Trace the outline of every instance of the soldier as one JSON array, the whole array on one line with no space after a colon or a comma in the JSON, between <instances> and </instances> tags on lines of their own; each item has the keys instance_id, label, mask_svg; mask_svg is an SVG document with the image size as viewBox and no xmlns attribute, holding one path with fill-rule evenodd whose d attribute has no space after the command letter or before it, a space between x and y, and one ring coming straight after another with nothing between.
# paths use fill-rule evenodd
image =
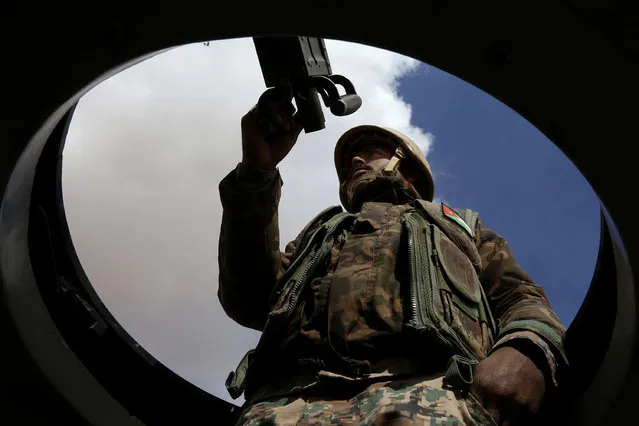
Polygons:
<instances>
[{"instance_id":1,"label":"soldier","mask_svg":"<svg viewBox=\"0 0 639 426\"><path fill-rule=\"evenodd\" d=\"M240 324L263 332L256 348L247 353L225 384L234 399L244 393L246 402L239 419L240 425L381 424L528 424L544 400L557 387L557 376L567 364L563 346L565 330L543 291L518 265L503 238L483 225L476 212L433 204L434 185L429 165L417 145L399 131L375 126L358 126L344 133L335 146L335 164L340 183L339 194L346 213L339 207L329 208L313 219L283 253L279 250L278 205L282 183L277 167L296 142L301 129L290 101L276 101L263 108L254 108L242 118L242 163L222 180L219 187L224 212L219 245L219 299L227 314ZM274 123L276 131L266 141L259 130L262 119Z\"/></svg>"}]
</instances>

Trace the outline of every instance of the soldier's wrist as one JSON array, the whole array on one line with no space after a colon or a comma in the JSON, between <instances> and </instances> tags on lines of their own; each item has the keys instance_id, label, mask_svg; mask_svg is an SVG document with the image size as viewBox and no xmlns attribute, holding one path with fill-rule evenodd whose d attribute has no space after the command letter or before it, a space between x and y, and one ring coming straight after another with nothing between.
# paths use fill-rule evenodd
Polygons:
<instances>
[{"instance_id":1,"label":"soldier's wrist","mask_svg":"<svg viewBox=\"0 0 639 426\"><path fill-rule=\"evenodd\" d=\"M269 182L278 176L279 172L277 168L269 169L271 168L263 169L246 162L240 162L236 169L236 178L241 181L249 182L257 186L261 186Z\"/></svg>"},{"instance_id":2,"label":"soldier's wrist","mask_svg":"<svg viewBox=\"0 0 639 426\"><path fill-rule=\"evenodd\" d=\"M499 345L499 348L506 347L510 347L518 351L531 360L542 373L545 379L546 389L548 391L552 388L555 382L553 372L545 355L543 350L534 342L525 338L516 338Z\"/></svg>"}]
</instances>

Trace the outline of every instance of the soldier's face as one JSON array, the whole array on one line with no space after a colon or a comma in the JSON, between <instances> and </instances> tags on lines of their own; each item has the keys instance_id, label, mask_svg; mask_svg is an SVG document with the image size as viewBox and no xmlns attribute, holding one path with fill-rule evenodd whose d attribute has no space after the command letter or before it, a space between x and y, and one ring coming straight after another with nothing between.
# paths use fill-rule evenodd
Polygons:
<instances>
[{"instance_id":1,"label":"soldier's face","mask_svg":"<svg viewBox=\"0 0 639 426\"><path fill-rule=\"evenodd\" d=\"M388 164L394 153L394 150L384 142L372 140L364 144L359 148L354 151L354 155L351 160L351 165L348 176L351 180L364 173L368 173L380 171Z\"/></svg>"},{"instance_id":2,"label":"soldier's face","mask_svg":"<svg viewBox=\"0 0 639 426\"><path fill-rule=\"evenodd\" d=\"M354 212L359 210L366 201L398 203L402 204L410 202L419 196L414 187L410 184L411 179L404 175L401 161L399 171L382 172L394 156L396 148L387 142L373 139L368 139L352 148L347 178L340 187L340 193L348 202L347 210Z\"/></svg>"},{"instance_id":3,"label":"soldier's face","mask_svg":"<svg viewBox=\"0 0 639 426\"><path fill-rule=\"evenodd\" d=\"M348 175L348 179L351 180L365 173L374 173L380 171L389 163L395 152L395 148L382 141L371 140L361 145L361 147L354 150L355 155L351 158L351 166ZM414 182L416 173L411 168L409 164L401 164L400 169L404 178L409 182Z\"/></svg>"}]
</instances>

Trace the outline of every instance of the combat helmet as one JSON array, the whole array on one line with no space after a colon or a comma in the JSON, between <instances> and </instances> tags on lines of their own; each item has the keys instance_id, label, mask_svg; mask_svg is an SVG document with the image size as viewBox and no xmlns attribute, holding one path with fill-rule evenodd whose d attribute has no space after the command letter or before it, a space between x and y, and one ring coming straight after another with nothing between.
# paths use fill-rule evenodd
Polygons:
<instances>
[{"instance_id":1,"label":"combat helmet","mask_svg":"<svg viewBox=\"0 0 639 426\"><path fill-rule=\"evenodd\" d=\"M398 131L390 128L372 125L361 125L350 129L340 137L335 147L334 156L335 165L340 185L340 199L345 208L348 203L343 186L344 181L348 178L348 172L350 165L352 148L361 140L371 138L387 141L395 149L395 153L391 160L384 170L388 171L398 169L401 162L407 162L416 168L417 179L413 185L422 198L428 201L432 201L434 196L434 183L430 166L418 145L409 137Z\"/></svg>"}]
</instances>

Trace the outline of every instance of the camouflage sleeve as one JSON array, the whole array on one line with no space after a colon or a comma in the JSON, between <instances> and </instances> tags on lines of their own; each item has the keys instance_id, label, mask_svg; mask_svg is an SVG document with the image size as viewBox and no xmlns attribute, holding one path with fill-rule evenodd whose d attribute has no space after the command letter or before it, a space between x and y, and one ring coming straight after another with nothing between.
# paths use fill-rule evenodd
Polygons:
<instances>
[{"instance_id":1,"label":"camouflage sleeve","mask_svg":"<svg viewBox=\"0 0 639 426\"><path fill-rule=\"evenodd\" d=\"M476 229L477 245L482 262L482 270L480 280L488 298L489 304L497 325L496 342L491 352L502 346L520 343L522 348L533 348L549 365L544 370L550 375L553 384L557 386L557 371L564 368L568 364L564 349L565 329L559 318L552 309L543 288L535 284L517 262L504 239L492 230L485 228L482 222L478 221Z\"/></svg>"},{"instance_id":2,"label":"camouflage sleeve","mask_svg":"<svg viewBox=\"0 0 639 426\"><path fill-rule=\"evenodd\" d=\"M227 315L240 324L256 330L262 330L267 318L271 291L295 249L294 244L289 244L284 254L279 249L278 207L282 183L279 172L265 173L244 169L241 164L220 182L219 189L223 212L218 251L219 275L218 297Z\"/></svg>"}]
</instances>

